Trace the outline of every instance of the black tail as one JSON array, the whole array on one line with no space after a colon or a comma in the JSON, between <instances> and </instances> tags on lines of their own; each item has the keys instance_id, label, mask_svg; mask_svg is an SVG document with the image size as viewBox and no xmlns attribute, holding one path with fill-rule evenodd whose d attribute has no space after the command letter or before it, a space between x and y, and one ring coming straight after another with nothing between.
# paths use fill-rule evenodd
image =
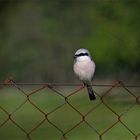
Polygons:
<instances>
[{"instance_id":1,"label":"black tail","mask_svg":"<svg viewBox=\"0 0 140 140\"><path fill-rule=\"evenodd\" d=\"M96 98L93 90L91 85L86 85L87 87L88 92L89 96L90 101L91 100L95 100Z\"/></svg>"}]
</instances>

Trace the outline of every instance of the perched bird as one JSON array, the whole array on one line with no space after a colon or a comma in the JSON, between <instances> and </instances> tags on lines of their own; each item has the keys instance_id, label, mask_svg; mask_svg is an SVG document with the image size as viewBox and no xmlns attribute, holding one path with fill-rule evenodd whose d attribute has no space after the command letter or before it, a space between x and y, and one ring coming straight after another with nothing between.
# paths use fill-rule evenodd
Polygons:
<instances>
[{"instance_id":1,"label":"perched bird","mask_svg":"<svg viewBox=\"0 0 140 140\"><path fill-rule=\"evenodd\" d=\"M78 49L75 54L74 57L74 63L73 68L74 72L84 84L87 88L89 96L90 101L91 100L95 100L96 98L92 88L92 80L94 75L95 69L95 64L92 59L88 50L81 48L82 49Z\"/></svg>"}]
</instances>

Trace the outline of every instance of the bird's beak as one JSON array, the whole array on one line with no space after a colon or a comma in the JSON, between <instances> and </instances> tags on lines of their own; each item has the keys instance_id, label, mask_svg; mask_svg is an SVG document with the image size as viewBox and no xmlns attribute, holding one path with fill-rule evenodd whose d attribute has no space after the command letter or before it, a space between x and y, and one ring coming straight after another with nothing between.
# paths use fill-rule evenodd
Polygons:
<instances>
[{"instance_id":1,"label":"bird's beak","mask_svg":"<svg viewBox=\"0 0 140 140\"><path fill-rule=\"evenodd\" d=\"M78 56L74 55L74 59L78 58L76 57Z\"/></svg>"}]
</instances>

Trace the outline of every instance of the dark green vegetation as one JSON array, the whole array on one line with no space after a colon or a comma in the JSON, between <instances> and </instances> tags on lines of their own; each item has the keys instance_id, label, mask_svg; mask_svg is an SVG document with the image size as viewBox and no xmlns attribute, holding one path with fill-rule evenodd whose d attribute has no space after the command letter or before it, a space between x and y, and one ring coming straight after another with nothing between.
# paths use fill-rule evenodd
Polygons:
<instances>
[{"instance_id":1,"label":"dark green vegetation","mask_svg":"<svg viewBox=\"0 0 140 140\"><path fill-rule=\"evenodd\" d=\"M51 0L43 1L35 0L37 1L29 0L0 0L0 81L10 76L19 81L47 81L51 82L70 81L74 80L72 71L73 55L76 50L81 47L88 48L90 51L97 65L96 76L105 76L111 75L113 79L117 78L122 79L130 74L131 74L131 78L127 78L130 80L135 79L135 74L137 76L140 70L140 63L139 59L140 53L140 32L139 28L140 22L140 0L89 0L85 1L73 0Z\"/></svg>"},{"instance_id":2,"label":"dark green vegetation","mask_svg":"<svg viewBox=\"0 0 140 140\"><path fill-rule=\"evenodd\" d=\"M68 102L67 104L64 98L56 93L47 88L40 91L29 96L29 100L23 105L19 108L20 105L25 102L27 98L23 93L18 90L14 88L4 88L0 93L0 106L6 110L10 114L11 119L15 122L28 133L29 133L32 140L60 140L62 137L62 133L58 130L46 120L41 124L38 128L34 129L37 125L45 119L45 115L32 105L31 102L47 114L48 112L48 120L54 124L65 133L82 120L82 116L79 114L68 104L69 103L75 108L80 111L83 116L86 115L85 119L90 125L88 127L87 123L83 122L78 126L68 133L67 132L66 136L68 140L90 140L92 139L99 140L99 135L94 131L96 130L99 134L103 134L102 139L105 140L132 140L136 137L128 130L129 129L137 136L140 132L139 118L140 114L140 105L136 101L134 97L130 95L127 91L121 88L115 88L108 94L103 98L104 103L108 105L114 112L114 113L103 104L98 96L96 94L97 100L93 102L89 101L85 88L67 99ZM3 140L25 140L26 138L25 132L20 129L10 120L0 128L0 138ZM66 96L77 89L76 87L71 88L55 87L56 90L62 93L62 95ZM4 111L0 108L0 126L8 117ZM28 95L34 90L40 87L21 87ZM109 88L94 88L99 95L107 90ZM132 88L131 90L137 97L139 93L139 88ZM110 127L115 123L117 124L114 126L104 134L103 133ZM121 116L120 118L121 122L116 123L119 119L116 113ZM61 105L64 105L59 108L56 108ZM127 129L124 124L129 128ZM90 110L91 112L87 114ZM53 112L51 111L56 110Z\"/></svg>"}]
</instances>

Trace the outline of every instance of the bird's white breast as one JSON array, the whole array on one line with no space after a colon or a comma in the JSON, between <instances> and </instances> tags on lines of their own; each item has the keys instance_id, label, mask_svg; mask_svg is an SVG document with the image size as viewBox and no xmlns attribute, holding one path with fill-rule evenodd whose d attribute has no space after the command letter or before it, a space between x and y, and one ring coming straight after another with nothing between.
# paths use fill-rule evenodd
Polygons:
<instances>
[{"instance_id":1,"label":"bird's white breast","mask_svg":"<svg viewBox=\"0 0 140 140\"><path fill-rule=\"evenodd\" d=\"M75 63L74 66L74 70L75 74L79 77L80 80L85 81L91 81L93 77L95 70L95 63L89 58L91 57L83 56L81 57L79 57Z\"/></svg>"}]
</instances>

